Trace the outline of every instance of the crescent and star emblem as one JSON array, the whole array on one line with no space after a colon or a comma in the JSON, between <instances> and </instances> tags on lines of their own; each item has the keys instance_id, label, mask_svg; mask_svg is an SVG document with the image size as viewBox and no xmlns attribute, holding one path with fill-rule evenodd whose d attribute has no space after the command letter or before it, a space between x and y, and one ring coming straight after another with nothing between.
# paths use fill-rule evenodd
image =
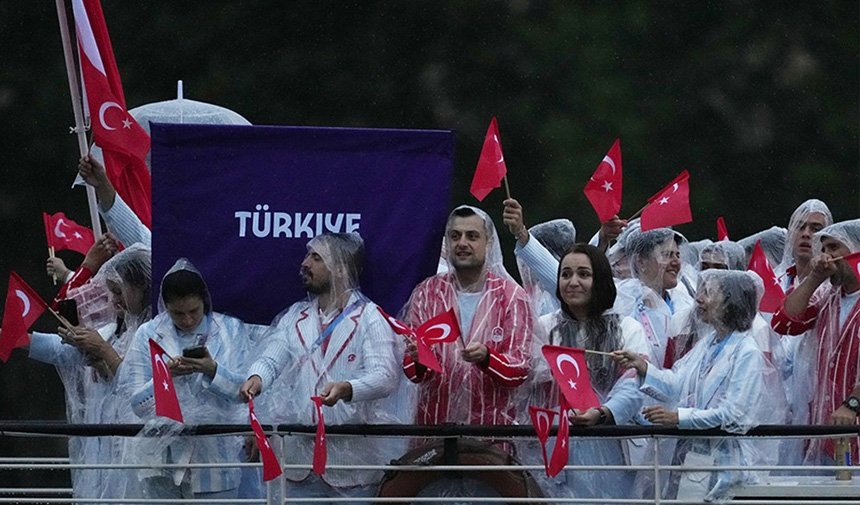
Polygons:
<instances>
[{"instance_id":1,"label":"crescent and star emblem","mask_svg":"<svg viewBox=\"0 0 860 505\"><path fill-rule=\"evenodd\" d=\"M443 341L449 336L451 332L451 326L445 323L439 323L428 328L425 332L425 340L432 342L436 342ZM428 336L432 330L441 330L441 335L433 337Z\"/></svg>"},{"instance_id":2,"label":"crescent and star emblem","mask_svg":"<svg viewBox=\"0 0 860 505\"><path fill-rule=\"evenodd\" d=\"M556 360L556 366L563 376L567 377L563 370L562 363L569 362L573 365L576 372L576 376L568 379L568 384L572 389L576 389L576 382L572 379L576 379L580 377L580 370L578 365L575 359L569 355L565 354L560 354Z\"/></svg>"},{"instance_id":3,"label":"crescent and star emblem","mask_svg":"<svg viewBox=\"0 0 860 505\"><path fill-rule=\"evenodd\" d=\"M547 413L542 411L538 411L536 416L538 423L538 429L539 433L548 433L550 426L550 422L549 417Z\"/></svg>"},{"instance_id":4,"label":"crescent and star emblem","mask_svg":"<svg viewBox=\"0 0 860 505\"><path fill-rule=\"evenodd\" d=\"M493 135L495 144L499 147L499 153L500 157L498 161L495 163L502 163L504 160L503 154L501 151L500 143L497 135Z\"/></svg>"},{"instance_id":5,"label":"crescent and star emblem","mask_svg":"<svg viewBox=\"0 0 860 505\"><path fill-rule=\"evenodd\" d=\"M677 192L679 186L678 183L674 183L673 188L673 193Z\"/></svg>"},{"instance_id":6,"label":"crescent and star emblem","mask_svg":"<svg viewBox=\"0 0 860 505\"><path fill-rule=\"evenodd\" d=\"M609 164L612 170L612 174L615 175L615 172L616 168L613 160L609 156L605 156L602 161L608 164Z\"/></svg>"},{"instance_id":7,"label":"crescent and star emblem","mask_svg":"<svg viewBox=\"0 0 860 505\"><path fill-rule=\"evenodd\" d=\"M164 362L162 354L155 354L154 359L156 368L159 368L163 371L158 371L160 376L163 372L163 377L169 376L169 371ZM167 381L163 379L162 384L165 391L171 390Z\"/></svg>"},{"instance_id":8,"label":"crescent and star emblem","mask_svg":"<svg viewBox=\"0 0 860 505\"><path fill-rule=\"evenodd\" d=\"M56 236L60 238L67 238L67 235L61 230L61 226L65 224L63 219L61 218L59 219L58 219L55 225L54 231L55 235Z\"/></svg>"},{"instance_id":9,"label":"crescent and star emblem","mask_svg":"<svg viewBox=\"0 0 860 505\"><path fill-rule=\"evenodd\" d=\"M105 114L108 109L112 108L116 108L124 113L124 110L117 102L108 101L103 103L100 107L99 112L99 119L100 123L104 129L109 130L115 130L116 128L107 125L105 121ZM127 119L123 121L123 128L130 128L130 121L127 126L125 122L129 120Z\"/></svg>"},{"instance_id":10,"label":"crescent and star emblem","mask_svg":"<svg viewBox=\"0 0 860 505\"><path fill-rule=\"evenodd\" d=\"M31 306L28 296L20 290L15 289L16 296L21 300L24 306L24 309L21 317L25 317L29 314Z\"/></svg>"}]
</instances>

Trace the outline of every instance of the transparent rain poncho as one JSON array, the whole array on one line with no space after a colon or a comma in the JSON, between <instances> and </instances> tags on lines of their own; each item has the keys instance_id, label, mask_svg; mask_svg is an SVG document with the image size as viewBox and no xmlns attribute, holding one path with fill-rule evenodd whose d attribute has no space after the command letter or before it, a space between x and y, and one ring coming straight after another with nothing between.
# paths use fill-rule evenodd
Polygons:
<instances>
[{"instance_id":1,"label":"transparent rain poncho","mask_svg":"<svg viewBox=\"0 0 860 505\"><path fill-rule=\"evenodd\" d=\"M796 285L800 279L796 279L797 273L790 270L800 261L808 262L816 252L812 248L812 237L816 229L810 229L805 226L811 215L819 214L824 227L831 225L833 221L832 214L825 203L816 199L810 199L801 204L792 214L788 225L784 249L781 261L774 268L774 272L782 283L783 289L787 290L789 286Z\"/></svg>"},{"instance_id":2,"label":"transparent rain poncho","mask_svg":"<svg viewBox=\"0 0 860 505\"><path fill-rule=\"evenodd\" d=\"M125 356L128 345L140 323L149 319L148 295L151 283L151 256L148 248L131 247L116 255L103 265L94 279L75 290L70 290L68 297L77 301L80 324L97 331L100 336L108 342L121 359ZM63 343L58 335L34 333L30 348L32 358L55 364L64 386L68 422L94 424L135 422L130 418L127 398L118 393L117 381L105 360L88 359L77 348ZM71 437L69 441L69 453L72 464L93 463L109 464L120 461L121 438L101 437ZM98 498L104 496L107 469L76 469L71 472L75 498ZM109 294L111 285L118 294Z\"/></svg>"},{"instance_id":3,"label":"transparent rain poncho","mask_svg":"<svg viewBox=\"0 0 860 505\"><path fill-rule=\"evenodd\" d=\"M627 279L631 277L630 264L627 249L630 238L641 233L641 226L639 217L629 221L627 225L623 228L621 234L617 237L616 241L607 251L607 256L610 262L614 277L618 279Z\"/></svg>"},{"instance_id":4,"label":"transparent rain poncho","mask_svg":"<svg viewBox=\"0 0 860 505\"><path fill-rule=\"evenodd\" d=\"M796 351L791 357L787 392L792 408L792 423L825 425L830 423L830 416L843 398L832 398L834 391L845 385L860 384L860 367L851 375L848 366L841 369L839 385L832 380L821 380L833 372L833 364L845 362L837 358L837 352L847 337L835 313L844 310L833 306L839 304L840 297L828 296L835 289L840 288L832 286L830 281L826 281L817 289L813 299L828 295L827 302L821 304L815 327L800 335L786 335L781 338L796 344ZM860 219L833 223L814 235L814 250L820 255L822 237L830 237L842 243L853 253L860 251ZM811 439L803 453L799 456L804 464L830 464L822 455L832 454L832 441L825 439ZM832 366L829 371L819 369L824 363ZM831 317L820 316L826 310ZM851 275L850 271L844 271L840 275ZM790 460L789 463L798 464L802 461ZM843 391L838 391L839 395L848 395Z\"/></svg>"},{"instance_id":5,"label":"transparent rain poncho","mask_svg":"<svg viewBox=\"0 0 860 505\"><path fill-rule=\"evenodd\" d=\"M633 233L628 237L625 249L630 266L631 278L617 282L617 296L614 309L619 315L632 317L644 327L650 350L648 356L652 363L661 366L664 362L670 326L674 313L682 313L693 304L693 300L679 283L681 264L675 249L686 241L683 236L669 228L661 228L645 232Z\"/></svg>"},{"instance_id":6,"label":"transparent rain poncho","mask_svg":"<svg viewBox=\"0 0 860 505\"><path fill-rule=\"evenodd\" d=\"M692 350L668 371L649 365L640 390L667 404L670 410L678 412L680 429L720 428L728 432L743 433L771 418L773 412L785 407L767 394L767 375L778 371L767 367L764 355L755 343L750 331L763 287L758 276L747 272L716 270L702 272L697 296L703 300L703 308L699 310L702 336ZM681 464L691 466L755 465L766 461L756 441L732 438L719 439L686 439L678 443L675 456ZM755 476L749 472L718 470L710 473L672 474L669 480L666 496L687 499L723 500L729 496L733 485L754 480Z\"/></svg>"},{"instance_id":7,"label":"transparent rain poncho","mask_svg":"<svg viewBox=\"0 0 860 505\"><path fill-rule=\"evenodd\" d=\"M461 205L452 211L446 227L444 250L449 265L448 272L428 278L417 286L401 312L402 320L411 327L417 327L428 320L453 308L461 328L461 339L433 347L444 371L440 374L428 369L420 377L417 424L457 423L468 424L515 424L522 381L528 373L534 324L533 314L526 293L505 270L497 232L491 219L483 210ZM485 260L478 265L477 253L468 242L469 233L464 233L462 241L455 241L453 227L457 223L472 222L477 215L483 225L476 230L483 232L487 240ZM484 344L491 352L491 364L485 366L467 362L461 356L464 346L473 342ZM466 255L480 270L475 285L463 286L456 265L458 253ZM468 328L461 307L474 307L474 315ZM512 378L510 384L503 376ZM456 214L470 214L464 218Z\"/></svg>"},{"instance_id":8,"label":"transparent rain poncho","mask_svg":"<svg viewBox=\"0 0 860 505\"><path fill-rule=\"evenodd\" d=\"M760 241L761 247L765 254L771 267L775 269L781 263L786 244L786 229L780 227L774 226L766 230L761 231L737 241L737 243L744 248L745 256L744 264L748 264L756 243Z\"/></svg>"},{"instance_id":9,"label":"transparent rain poncho","mask_svg":"<svg viewBox=\"0 0 860 505\"><path fill-rule=\"evenodd\" d=\"M164 463L218 463L241 462L243 438L234 436L196 437L178 436L185 425L208 424L246 424L248 420L247 408L239 401L238 390L244 380L243 371L247 368L250 350L259 336L253 326L231 317L213 311L211 298L202 276L189 261L182 258L166 273L165 279L186 277L194 293L176 300L197 299L202 300L203 314L196 327L187 331L176 326L166 309L171 304L165 302L163 290L159 300L160 315L139 328L130 349L120 377L125 393L130 400L133 412L146 423L139 436L129 440L125 452L125 462L152 465ZM171 357L181 356L184 348L204 345L217 366L213 379L200 372L173 376L173 382L182 412L184 425L169 419L156 416L149 344L151 338ZM185 483L194 493L224 491L239 487L240 470L236 468L159 469L155 467L138 472L144 497L170 496L173 489Z\"/></svg>"},{"instance_id":10,"label":"transparent rain poncho","mask_svg":"<svg viewBox=\"0 0 860 505\"><path fill-rule=\"evenodd\" d=\"M543 343L590 350L606 353L624 348L646 353L648 346L641 326L629 317L621 317L610 308L595 316L582 320L575 319L567 306L562 305L561 309L541 317L535 336L532 370L528 384L530 395L527 405L557 410L559 406L559 389L540 350ZM585 358L591 384L601 403L611 410L616 424L631 424L641 404L642 395L638 391L638 382L631 373L624 374L611 357L602 354L586 353ZM584 498L633 498L633 472L614 472L568 470L553 478L547 478L543 470L531 473L549 496ZM569 465L629 465L628 443L622 440L590 439L579 436L588 433L576 433L570 440L570 454ZM542 464L541 448L537 439L517 441L518 457L526 464ZM592 289L605 289L614 294L615 290L608 261L602 268L593 265ZM546 449L551 455L555 442L553 438ZM524 424L531 424L527 413L522 416ZM563 304L561 293L557 289L556 298ZM599 272L606 272L606 278L599 278ZM562 274L560 264L558 278Z\"/></svg>"},{"instance_id":11,"label":"transparent rain poncho","mask_svg":"<svg viewBox=\"0 0 860 505\"><path fill-rule=\"evenodd\" d=\"M411 424L414 414L414 389L400 370L405 347L402 338L395 335L375 304L361 292L359 282L364 259L364 242L357 233L320 235L307 242L308 257L321 257L325 273L317 266L304 271L305 285L309 292L308 299L293 304L273 320L274 332L260 358L252 367L248 375L261 375L264 388L256 403L261 422L306 425L317 424L316 409L310 397L320 395L327 384L347 381L352 387L351 401L340 400L335 405L322 407L326 426L345 424ZM327 436L327 464L381 465L401 456L408 448L405 440L393 439ZM335 489L350 489L378 482L382 476L382 471L356 471L329 469L320 478ZM314 434L296 434L284 438L284 453L280 462L286 464L310 464L313 456ZM310 475L309 469L289 469L284 472L289 481L302 481ZM321 301L333 301L322 314ZM321 281L327 274L329 283Z\"/></svg>"},{"instance_id":12,"label":"transparent rain poncho","mask_svg":"<svg viewBox=\"0 0 860 505\"><path fill-rule=\"evenodd\" d=\"M572 246L576 243L576 230L572 222L567 219L556 219L531 226L529 230L530 240L535 239L548 251L556 261ZM556 282L554 278L549 283L547 279L542 279L528 264L524 259L517 255L517 264L522 284L530 299L534 313L540 315L546 314L558 309L559 304L555 296Z\"/></svg>"}]
</instances>

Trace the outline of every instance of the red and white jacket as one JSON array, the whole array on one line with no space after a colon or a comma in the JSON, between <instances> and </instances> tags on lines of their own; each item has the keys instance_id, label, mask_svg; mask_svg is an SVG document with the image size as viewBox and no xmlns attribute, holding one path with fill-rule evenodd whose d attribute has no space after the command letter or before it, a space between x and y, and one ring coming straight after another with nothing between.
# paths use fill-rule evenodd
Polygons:
<instances>
[{"instance_id":1,"label":"red and white jacket","mask_svg":"<svg viewBox=\"0 0 860 505\"><path fill-rule=\"evenodd\" d=\"M810 423L819 425L828 424L831 415L851 393L855 386L860 384L860 303L855 303L840 329L839 320L842 292L841 286L835 286L826 281L816 290L803 314L793 317L787 314L783 306L773 315L772 326L776 332L785 335L800 335L808 330L815 329L803 338L814 338L818 340L815 346L818 373L812 401L810 405ZM858 442L854 437L851 450L853 464L858 464ZM823 440L823 449L832 456L833 452L832 440ZM817 440L812 443L812 449L817 445Z\"/></svg>"},{"instance_id":2,"label":"red and white jacket","mask_svg":"<svg viewBox=\"0 0 860 505\"><path fill-rule=\"evenodd\" d=\"M455 342L434 346L434 350L443 370L442 375L415 363L407 353L403 363L404 372L411 381L420 384L416 423L428 425L450 423L497 425L512 424L516 416L517 392L528 376L534 319L525 291L513 281L488 273L469 333ZM429 277L416 287L412 294L404 322L414 328L435 316L453 308L459 319L456 281L452 272ZM471 342L483 343L489 349L489 361L485 366L464 361L460 353L465 345Z\"/></svg>"}]
</instances>

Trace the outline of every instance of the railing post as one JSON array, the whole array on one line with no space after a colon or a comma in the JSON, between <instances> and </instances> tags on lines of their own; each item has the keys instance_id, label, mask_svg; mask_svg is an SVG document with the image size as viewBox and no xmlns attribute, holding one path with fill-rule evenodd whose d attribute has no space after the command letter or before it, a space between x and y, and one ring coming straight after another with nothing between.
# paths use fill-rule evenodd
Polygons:
<instances>
[{"instance_id":1,"label":"railing post","mask_svg":"<svg viewBox=\"0 0 860 505\"><path fill-rule=\"evenodd\" d=\"M660 452L659 447L660 437L653 437L654 443L653 445L654 449L654 501L655 505L659 505L661 502L661 487L659 471L660 469Z\"/></svg>"}]
</instances>

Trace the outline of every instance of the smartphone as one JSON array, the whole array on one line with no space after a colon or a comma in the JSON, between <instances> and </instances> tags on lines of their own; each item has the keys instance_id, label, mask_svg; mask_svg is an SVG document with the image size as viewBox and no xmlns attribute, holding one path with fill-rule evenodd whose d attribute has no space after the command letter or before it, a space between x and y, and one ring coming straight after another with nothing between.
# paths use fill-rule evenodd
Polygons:
<instances>
[{"instance_id":1,"label":"smartphone","mask_svg":"<svg viewBox=\"0 0 860 505\"><path fill-rule=\"evenodd\" d=\"M58 313L71 323L72 326L79 326L79 320L77 310L77 304L75 299L66 299L58 301Z\"/></svg>"},{"instance_id":2,"label":"smartphone","mask_svg":"<svg viewBox=\"0 0 860 505\"><path fill-rule=\"evenodd\" d=\"M206 347L201 345L202 346L196 346L184 348L182 352L182 356L190 358L199 359L205 357L205 353Z\"/></svg>"}]
</instances>

